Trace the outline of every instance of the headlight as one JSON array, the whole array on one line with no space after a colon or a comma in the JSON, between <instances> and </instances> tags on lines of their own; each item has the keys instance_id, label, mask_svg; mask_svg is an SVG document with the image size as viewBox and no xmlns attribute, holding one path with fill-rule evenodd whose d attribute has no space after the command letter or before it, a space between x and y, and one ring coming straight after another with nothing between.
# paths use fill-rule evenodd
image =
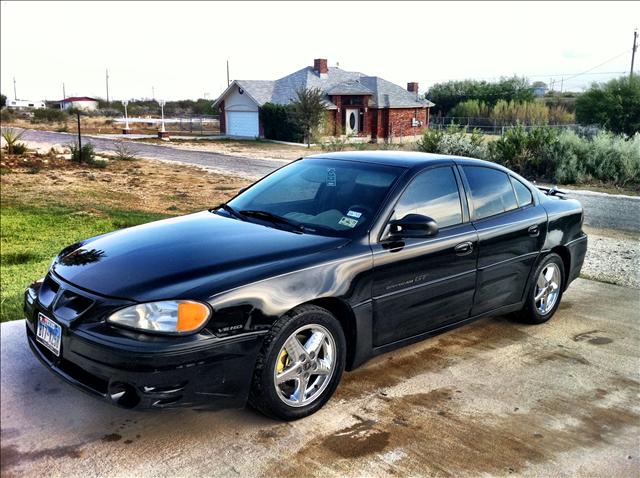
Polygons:
<instances>
[{"instance_id":1,"label":"headlight","mask_svg":"<svg viewBox=\"0 0 640 478\"><path fill-rule=\"evenodd\" d=\"M109 316L107 321L111 323L141 330L161 333L186 334L197 330L203 326L210 316L210 309L204 304L192 301L181 300L177 301L163 301L139 304L122 309Z\"/></svg>"}]
</instances>

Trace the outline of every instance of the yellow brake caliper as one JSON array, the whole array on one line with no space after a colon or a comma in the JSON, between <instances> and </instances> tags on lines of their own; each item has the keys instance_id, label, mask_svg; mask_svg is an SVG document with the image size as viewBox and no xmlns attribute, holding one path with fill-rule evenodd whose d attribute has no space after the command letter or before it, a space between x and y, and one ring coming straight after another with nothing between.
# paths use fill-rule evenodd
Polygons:
<instances>
[{"instance_id":1,"label":"yellow brake caliper","mask_svg":"<svg viewBox=\"0 0 640 478\"><path fill-rule=\"evenodd\" d=\"M290 360L286 350L282 350L278 358L277 365L277 372L280 373L290 364Z\"/></svg>"}]
</instances>

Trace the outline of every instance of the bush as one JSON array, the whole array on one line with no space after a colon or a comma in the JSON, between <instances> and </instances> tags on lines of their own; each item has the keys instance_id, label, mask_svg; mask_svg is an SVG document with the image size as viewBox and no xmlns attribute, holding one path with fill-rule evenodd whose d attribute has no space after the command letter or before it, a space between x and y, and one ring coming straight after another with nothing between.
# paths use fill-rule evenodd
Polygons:
<instances>
[{"instance_id":1,"label":"bush","mask_svg":"<svg viewBox=\"0 0 640 478\"><path fill-rule=\"evenodd\" d=\"M20 131L12 128L8 128L3 130L2 131L2 137L6 143L5 149L8 154L23 154L26 150L26 146L22 143L18 142L24 134L24 131Z\"/></svg>"},{"instance_id":2,"label":"bush","mask_svg":"<svg viewBox=\"0 0 640 478\"><path fill-rule=\"evenodd\" d=\"M331 137L330 140L321 144L321 148L323 151L334 152L338 152L344 150L348 143L348 138L338 137Z\"/></svg>"},{"instance_id":3,"label":"bush","mask_svg":"<svg viewBox=\"0 0 640 478\"><path fill-rule=\"evenodd\" d=\"M526 128L519 125L508 130L497 140L486 143L482 134L476 131L470 134L460 127L451 127L445 130L428 129L418 143L418 150L425 152L466 156L489 160L509 168L525 177L565 184L599 181L620 186L640 185L640 133L631 138L602 131L584 136L569 130L562 131L548 127Z\"/></svg>"},{"instance_id":4,"label":"bush","mask_svg":"<svg viewBox=\"0 0 640 478\"><path fill-rule=\"evenodd\" d=\"M484 159L487 155L487 149L484 137L479 131L474 130L469 134L466 128L453 125L444 130L428 129L417 143L417 149L422 152L463 156Z\"/></svg>"},{"instance_id":5,"label":"bush","mask_svg":"<svg viewBox=\"0 0 640 478\"><path fill-rule=\"evenodd\" d=\"M304 141L304 130L296 123L294 115L293 106L289 105L283 105L267 103L260 108L260 119L264 129L265 138L269 139L299 143Z\"/></svg>"},{"instance_id":6,"label":"bush","mask_svg":"<svg viewBox=\"0 0 640 478\"><path fill-rule=\"evenodd\" d=\"M578 183L596 180L621 186L640 183L640 133L629 139L622 136L606 132L601 132L590 138L581 136L571 131L559 131L548 128L534 128L528 131L521 127L517 127L508 131L496 141L489 144L489 159L505 166L525 176L561 183Z\"/></svg>"},{"instance_id":7,"label":"bush","mask_svg":"<svg viewBox=\"0 0 640 478\"><path fill-rule=\"evenodd\" d=\"M497 82L492 83L484 81L471 80L453 81L435 84L429 90L426 97L435 103L432 113L440 113L444 115L449 115L451 109L462 101L471 100L476 100L490 106L495 105L498 100L525 102L534 100L532 90L527 79L515 76L510 78L502 78Z\"/></svg>"},{"instance_id":8,"label":"bush","mask_svg":"<svg viewBox=\"0 0 640 478\"><path fill-rule=\"evenodd\" d=\"M17 155L21 155L27 153L28 149L25 143L15 143L13 146L13 154Z\"/></svg>"},{"instance_id":9,"label":"bush","mask_svg":"<svg viewBox=\"0 0 640 478\"><path fill-rule=\"evenodd\" d=\"M33 117L32 121L36 123L51 122L65 122L68 118L68 114L64 111L58 109L45 108L41 109L37 109L33 111Z\"/></svg>"},{"instance_id":10,"label":"bush","mask_svg":"<svg viewBox=\"0 0 640 478\"><path fill-rule=\"evenodd\" d=\"M615 133L622 133L630 136L640 132L640 77L636 76L630 78L626 77L611 80L605 84L595 84L576 100L576 119L580 124L601 126Z\"/></svg>"},{"instance_id":11,"label":"bush","mask_svg":"<svg viewBox=\"0 0 640 478\"><path fill-rule=\"evenodd\" d=\"M85 144L80 148L77 142L68 145L71 152L71 160L75 162L82 163L87 163L89 164L95 161L95 153L93 145L89 143Z\"/></svg>"},{"instance_id":12,"label":"bush","mask_svg":"<svg viewBox=\"0 0 640 478\"><path fill-rule=\"evenodd\" d=\"M450 110L449 115L455 117L489 117L491 113L491 109L485 102L477 100L469 100L459 103Z\"/></svg>"},{"instance_id":13,"label":"bush","mask_svg":"<svg viewBox=\"0 0 640 478\"><path fill-rule=\"evenodd\" d=\"M125 142L120 141L115 144L113 149L115 156L116 160L129 161L136 160L137 158L135 151L128 146Z\"/></svg>"}]
</instances>

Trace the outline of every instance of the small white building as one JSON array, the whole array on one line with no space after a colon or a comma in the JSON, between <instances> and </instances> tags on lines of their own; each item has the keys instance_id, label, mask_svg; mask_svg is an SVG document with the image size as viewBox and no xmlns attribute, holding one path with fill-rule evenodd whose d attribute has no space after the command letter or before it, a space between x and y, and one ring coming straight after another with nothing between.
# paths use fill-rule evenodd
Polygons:
<instances>
[{"instance_id":1,"label":"small white building","mask_svg":"<svg viewBox=\"0 0 640 478\"><path fill-rule=\"evenodd\" d=\"M60 109L64 110L71 109L78 109L82 110L89 111L97 110L99 104L98 100L93 98L87 97L69 97L60 101Z\"/></svg>"},{"instance_id":2,"label":"small white building","mask_svg":"<svg viewBox=\"0 0 640 478\"><path fill-rule=\"evenodd\" d=\"M44 101L20 100L14 100L6 99L6 107L10 109L37 109L46 108L46 105Z\"/></svg>"}]
</instances>

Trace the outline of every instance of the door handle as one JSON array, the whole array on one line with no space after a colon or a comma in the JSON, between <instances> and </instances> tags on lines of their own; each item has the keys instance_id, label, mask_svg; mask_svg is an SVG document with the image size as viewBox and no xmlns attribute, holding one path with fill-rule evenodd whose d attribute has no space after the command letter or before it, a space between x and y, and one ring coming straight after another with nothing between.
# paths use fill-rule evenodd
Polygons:
<instances>
[{"instance_id":1,"label":"door handle","mask_svg":"<svg viewBox=\"0 0 640 478\"><path fill-rule=\"evenodd\" d=\"M461 256L467 255L473 252L473 246L472 242L468 241L459 244L454 247L454 252L455 250L456 255Z\"/></svg>"},{"instance_id":2,"label":"door handle","mask_svg":"<svg viewBox=\"0 0 640 478\"><path fill-rule=\"evenodd\" d=\"M539 234L539 226L537 225L533 225L528 228L528 234L533 237L537 237Z\"/></svg>"}]
</instances>

